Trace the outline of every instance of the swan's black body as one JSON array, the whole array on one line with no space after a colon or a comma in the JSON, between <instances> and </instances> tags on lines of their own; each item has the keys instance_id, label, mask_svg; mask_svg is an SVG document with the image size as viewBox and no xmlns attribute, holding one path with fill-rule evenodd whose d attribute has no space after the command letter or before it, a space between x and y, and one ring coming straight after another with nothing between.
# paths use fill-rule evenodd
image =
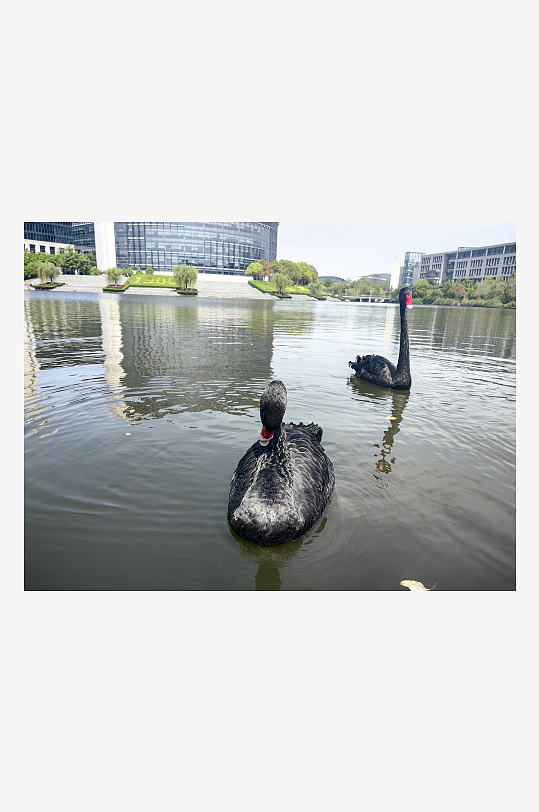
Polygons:
<instances>
[{"instance_id":1,"label":"swan's black body","mask_svg":"<svg viewBox=\"0 0 539 812\"><path fill-rule=\"evenodd\" d=\"M281 381L272 381L261 397L261 415L263 426L274 434L265 446L259 441L253 444L239 462L233 475L229 496L228 517L231 528L239 536L263 546L272 546L296 539L307 531L322 514L330 498L335 482L333 465L321 446L322 429L313 423L308 425L281 423L286 406L286 390Z\"/></svg>"},{"instance_id":2,"label":"swan's black body","mask_svg":"<svg viewBox=\"0 0 539 812\"><path fill-rule=\"evenodd\" d=\"M411 302L411 290L408 286L400 290L399 298L401 326L400 335L400 347L397 367L382 356L376 355L357 356L354 362L349 361L349 366L355 370L358 378L384 387L405 390L411 390L411 378L409 360L409 346L407 320L406 312L408 307L412 307Z\"/></svg>"}]
</instances>

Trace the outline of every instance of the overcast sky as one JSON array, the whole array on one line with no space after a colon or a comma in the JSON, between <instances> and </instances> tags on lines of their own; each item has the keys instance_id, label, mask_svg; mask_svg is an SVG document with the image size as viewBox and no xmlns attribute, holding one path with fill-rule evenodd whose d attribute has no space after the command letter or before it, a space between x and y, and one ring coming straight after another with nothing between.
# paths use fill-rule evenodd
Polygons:
<instances>
[{"instance_id":1,"label":"overcast sky","mask_svg":"<svg viewBox=\"0 0 539 812\"><path fill-rule=\"evenodd\" d=\"M374 273L391 273L392 263L396 258L403 259L406 251L417 251L423 253L450 251L462 246L480 246L516 240L516 222L281 222L278 230L277 259L287 259L296 262L303 261L315 266L320 276L333 275L345 278L355 278Z\"/></svg>"}]
</instances>

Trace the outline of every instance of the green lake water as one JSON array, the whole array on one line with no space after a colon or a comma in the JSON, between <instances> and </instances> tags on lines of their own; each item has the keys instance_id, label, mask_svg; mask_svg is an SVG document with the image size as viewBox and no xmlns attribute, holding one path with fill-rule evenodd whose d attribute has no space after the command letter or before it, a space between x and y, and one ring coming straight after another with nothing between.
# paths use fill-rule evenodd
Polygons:
<instances>
[{"instance_id":1,"label":"green lake water","mask_svg":"<svg viewBox=\"0 0 539 812\"><path fill-rule=\"evenodd\" d=\"M242 300L65 292L25 292L25 589L31 590L404 590L399 581L411 578L437 590L515 590L515 483L516 311L475 308L414 307L409 313L412 390L406 394L357 381L347 365L357 354L378 353L397 364L400 324L397 306L313 301ZM335 465L336 489L323 518L301 539L273 548L263 548L232 535L226 517L230 481L237 463L260 431L259 398L268 381L279 377L288 389L287 421L317 422L324 429L322 444Z\"/></svg>"}]
</instances>

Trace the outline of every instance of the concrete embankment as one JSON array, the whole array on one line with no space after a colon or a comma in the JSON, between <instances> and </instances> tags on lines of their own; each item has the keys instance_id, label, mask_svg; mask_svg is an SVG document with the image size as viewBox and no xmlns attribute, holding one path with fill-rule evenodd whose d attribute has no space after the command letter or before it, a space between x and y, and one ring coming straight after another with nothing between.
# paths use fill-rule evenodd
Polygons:
<instances>
[{"instance_id":1,"label":"concrete embankment","mask_svg":"<svg viewBox=\"0 0 539 812\"><path fill-rule=\"evenodd\" d=\"M211 274L199 274L196 284L199 298L267 299L275 301L273 296L265 294L249 285L246 277ZM61 274L56 281L64 283L62 287L54 290L66 292L70 291L100 293L106 284L106 276L89 276ZM175 290L170 288L145 288L133 287L118 295L147 295L172 296L179 298ZM38 280L25 280L25 289L32 289L30 285ZM104 295L116 295L108 293Z\"/></svg>"},{"instance_id":2,"label":"concrete embankment","mask_svg":"<svg viewBox=\"0 0 539 812\"><path fill-rule=\"evenodd\" d=\"M249 284L247 278L243 276L238 276L214 274L199 274L196 284L199 298L265 299L272 301L277 301L271 294L263 293ZM66 292L70 291L99 293L107 283L104 275L95 276L61 274L55 281L65 283L62 287L54 290ZM179 297L174 288L151 288L133 287L128 289L120 295L154 295ZM311 297L300 294L287 301L314 301ZM38 280L25 280L25 289L32 289L30 285ZM104 295L116 295L108 293Z\"/></svg>"}]
</instances>

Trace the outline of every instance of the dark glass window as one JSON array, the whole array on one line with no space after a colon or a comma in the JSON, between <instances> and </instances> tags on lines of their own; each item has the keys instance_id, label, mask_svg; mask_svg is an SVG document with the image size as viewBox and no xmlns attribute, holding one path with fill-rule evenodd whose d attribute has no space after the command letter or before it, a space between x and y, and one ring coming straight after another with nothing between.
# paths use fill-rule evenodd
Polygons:
<instances>
[{"instance_id":1,"label":"dark glass window","mask_svg":"<svg viewBox=\"0 0 539 812\"><path fill-rule=\"evenodd\" d=\"M54 246L50 246L50 254L55 254L55 248Z\"/></svg>"},{"instance_id":2,"label":"dark glass window","mask_svg":"<svg viewBox=\"0 0 539 812\"><path fill-rule=\"evenodd\" d=\"M46 246L40 245L40 252L44 253L46 252L45 247Z\"/></svg>"},{"instance_id":3,"label":"dark glass window","mask_svg":"<svg viewBox=\"0 0 539 812\"><path fill-rule=\"evenodd\" d=\"M30 243L29 248L30 251L35 253L35 245Z\"/></svg>"}]
</instances>

